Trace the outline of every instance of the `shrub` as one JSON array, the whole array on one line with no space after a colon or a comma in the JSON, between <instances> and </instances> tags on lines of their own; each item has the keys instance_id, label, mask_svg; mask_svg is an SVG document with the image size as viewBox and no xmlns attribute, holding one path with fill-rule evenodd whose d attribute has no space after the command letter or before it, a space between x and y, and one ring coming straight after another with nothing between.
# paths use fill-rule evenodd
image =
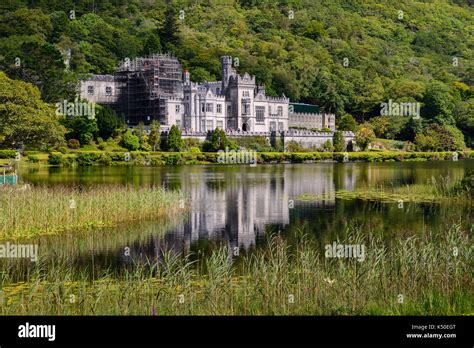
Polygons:
<instances>
[{"instance_id":1,"label":"shrub","mask_svg":"<svg viewBox=\"0 0 474 348\"><path fill-rule=\"evenodd\" d=\"M201 150L197 147L191 147L190 149L189 147L189 152L192 153L201 153Z\"/></svg>"},{"instance_id":2,"label":"shrub","mask_svg":"<svg viewBox=\"0 0 474 348\"><path fill-rule=\"evenodd\" d=\"M123 135L122 138L122 146L131 151L135 151L139 149L140 145L139 139L137 136L133 135L129 128Z\"/></svg>"},{"instance_id":3,"label":"shrub","mask_svg":"<svg viewBox=\"0 0 474 348\"><path fill-rule=\"evenodd\" d=\"M110 165L112 164L112 160L111 156L107 153L104 153L100 155L99 162L102 165Z\"/></svg>"},{"instance_id":4,"label":"shrub","mask_svg":"<svg viewBox=\"0 0 474 348\"><path fill-rule=\"evenodd\" d=\"M185 138L187 139L183 139L184 147L185 150L190 151L191 148L196 148L200 149L201 145L202 145L200 140L196 138Z\"/></svg>"},{"instance_id":5,"label":"shrub","mask_svg":"<svg viewBox=\"0 0 474 348\"><path fill-rule=\"evenodd\" d=\"M68 153L68 149L65 147L59 147L58 150L60 152L63 154L67 154Z\"/></svg>"},{"instance_id":6,"label":"shrub","mask_svg":"<svg viewBox=\"0 0 474 348\"><path fill-rule=\"evenodd\" d=\"M78 154L76 159L79 165L84 166L92 165L98 162L99 158L101 157L100 154L96 153L81 153L79 154Z\"/></svg>"},{"instance_id":7,"label":"shrub","mask_svg":"<svg viewBox=\"0 0 474 348\"><path fill-rule=\"evenodd\" d=\"M325 152L332 152L333 150L333 146L330 140L329 139L322 145L321 149Z\"/></svg>"},{"instance_id":8,"label":"shrub","mask_svg":"<svg viewBox=\"0 0 474 348\"><path fill-rule=\"evenodd\" d=\"M39 158L37 156L33 155L29 155L28 158L28 162L33 163L37 163L39 162Z\"/></svg>"},{"instance_id":9,"label":"shrub","mask_svg":"<svg viewBox=\"0 0 474 348\"><path fill-rule=\"evenodd\" d=\"M235 142L239 147L243 147L257 150L260 149L268 148L270 145L266 137L262 136L241 136L243 137L239 137L235 138Z\"/></svg>"},{"instance_id":10,"label":"shrub","mask_svg":"<svg viewBox=\"0 0 474 348\"><path fill-rule=\"evenodd\" d=\"M183 164L183 159L181 155L182 154L169 154L165 156L164 157L164 161L166 165L179 165Z\"/></svg>"},{"instance_id":11,"label":"shrub","mask_svg":"<svg viewBox=\"0 0 474 348\"><path fill-rule=\"evenodd\" d=\"M48 159L48 163L52 165L62 165L63 163L63 155L59 153L51 153L53 154L49 154Z\"/></svg>"},{"instance_id":12,"label":"shrub","mask_svg":"<svg viewBox=\"0 0 474 348\"><path fill-rule=\"evenodd\" d=\"M2 159L15 158L17 153L17 151L13 150L0 150L0 158Z\"/></svg>"},{"instance_id":13,"label":"shrub","mask_svg":"<svg viewBox=\"0 0 474 348\"><path fill-rule=\"evenodd\" d=\"M301 143L291 140L292 141L288 141L286 145L286 150L290 152L303 152L304 150L303 145L302 147Z\"/></svg>"},{"instance_id":14,"label":"shrub","mask_svg":"<svg viewBox=\"0 0 474 348\"><path fill-rule=\"evenodd\" d=\"M67 143L68 147L71 149L79 149L80 147L80 142L76 139L70 139Z\"/></svg>"},{"instance_id":15,"label":"shrub","mask_svg":"<svg viewBox=\"0 0 474 348\"><path fill-rule=\"evenodd\" d=\"M357 132L354 139L357 145L361 150L365 151L373 140L375 140L375 135L372 129L368 127L361 127Z\"/></svg>"},{"instance_id":16,"label":"shrub","mask_svg":"<svg viewBox=\"0 0 474 348\"><path fill-rule=\"evenodd\" d=\"M451 126L442 126L438 124L432 124L425 128L422 133L416 134L415 141L418 150L427 151L453 151L465 149L464 137L461 131L455 127Z\"/></svg>"}]
</instances>

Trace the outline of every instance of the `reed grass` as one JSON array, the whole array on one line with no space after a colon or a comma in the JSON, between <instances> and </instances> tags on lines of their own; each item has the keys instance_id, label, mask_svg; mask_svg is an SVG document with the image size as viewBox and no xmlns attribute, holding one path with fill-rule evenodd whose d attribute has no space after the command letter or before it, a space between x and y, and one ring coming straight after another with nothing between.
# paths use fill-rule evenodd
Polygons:
<instances>
[{"instance_id":1,"label":"reed grass","mask_svg":"<svg viewBox=\"0 0 474 348\"><path fill-rule=\"evenodd\" d=\"M468 186L462 186L463 180L453 181L450 178L441 176L437 177L432 176L425 184L414 184L399 186L389 186L385 185L374 188L359 188L353 191L345 190L339 190L334 193L321 195L303 194L297 197L298 200L305 201L316 201L327 200L336 198L350 200L359 199L364 200L386 202L395 202L430 203L439 203L446 202L460 204L471 202L472 189Z\"/></svg>"},{"instance_id":2,"label":"reed grass","mask_svg":"<svg viewBox=\"0 0 474 348\"><path fill-rule=\"evenodd\" d=\"M110 271L104 271L96 281L90 281L87 269L76 270L70 267L67 260L58 261L56 265L46 267L40 262L33 268L24 282L14 282L13 273L5 269L1 274L0 315L49 315L150 315L153 311L158 315L473 315L472 242L468 233L456 224L443 234L430 234L398 240L389 244L358 229L351 229L339 243L354 244L358 243L366 245L365 261L326 258L314 240L301 233L293 245L278 237L269 238L266 247L244 256L238 263L231 263L227 248L218 249L197 264L190 259L167 251L159 262L137 263L134 268L117 275Z\"/></svg>"},{"instance_id":3,"label":"reed grass","mask_svg":"<svg viewBox=\"0 0 474 348\"><path fill-rule=\"evenodd\" d=\"M58 234L67 231L78 231L86 229L117 225L119 223L148 220L163 216L178 214L183 207L184 197L178 192L169 192L160 187L95 186L86 188L61 186L50 187L46 186L19 187L0 187L0 240L26 239L41 235Z\"/></svg>"}]
</instances>

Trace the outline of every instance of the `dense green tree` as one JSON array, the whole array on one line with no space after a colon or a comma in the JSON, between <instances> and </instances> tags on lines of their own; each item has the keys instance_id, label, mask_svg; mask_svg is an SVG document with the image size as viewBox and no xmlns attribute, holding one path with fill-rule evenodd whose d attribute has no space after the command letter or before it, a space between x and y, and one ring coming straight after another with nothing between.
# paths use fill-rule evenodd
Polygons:
<instances>
[{"instance_id":1,"label":"dense green tree","mask_svg":"<svg viewBox=\"0 0 474 348\"><path fill-rule=\"evenodd\" d=\"M150 128L149 143L153 151L158 151L160 148L161 133L160 130L160 124L157 120L153 120L151 123Z\"/></svg>"},{"instance_id":2,"label":"dense green tree","mask_svg":"<svg viewBox=\"0 0 474 348\"><path fill-rule=\"evenodd\" d=\"M51 13L50 17L52 25L51 38L52 42L58 42L61 36L67 35L68 34L69 26L69 21L70 21L65 12L61 11L57 11L52 13Z\"/></svg>"},{"instance_id":3,"label":"dense green tree","mask_svg":"<svg viewBox=\"0 0 474 348\"><path fill-rule=\"evenodd\" d=\"M161 41L163 46L166 50L173 51L175 47L179 44L179 39L178 32L179 34L178 18L178 14L176 10L169 1L165 14L165 22L162 29L161 34Z\"/></svg>"},{"instance_id":4,"label":"dense green tree","mask_svg":"<svg viewBox=\"0 0 474 348\"><path fill-rule=\"evenodd\" d=\"M341 130L342 131L350 131L354 132L357 131L358 126L356 121L351 114L344 114L340 117L336 118L336 123L337 129Z\"/></svg>"},{"instance_id":5,"label":"dense green tree","mask_svg":"<svg viewBox=\"0 0 474 348\"><path fill-rule=\"evenodd\" d=\"M86 116L67 116L61 121L67 129L66 138L67 140L72 139L77 139L82 146L90 144L94 137L99 131L96 119Z\"/></svg>"},{"instance_id":6,"label":"dense green tree","mask_svg":"<svg viewBox=\"0 0 474 348\"><path fill-rule=\"evenodd\" d=\"M324 2L302 2L298 0L280 3L272 1L240 1L230 5L215 1L189 6L184 3L138 1L132 3L121 0L93 2L66 0L62 2L32 1L27 4L35 9L26 9L24 0L11 0L3 5L0 14L0 70L7 72L9 77L28 81L39 87L45 100L70 99L75 86L75 75L88 72L102 74L112 73L120 60L158 51L172 51L190 71L193 81L220 79L219 56L229 54L238 59L237 70L256 74L258 83L265 83L268 95L286 95L293 101L307 102L319 105L322 111L336 112L337 118L347 112L361 123L380 114L380 103L388 100L418 102L425 104L421 114L423 123L457 124L468 140L469 128L458 122L458 104L473 97L473 49L470 43L470 31L458 29L469 26L472 9L459 1L414 2L403 7L404 19L398 20L399 3L391 2L350 2L339 0ZM403 138L409 121L401 120L386 132L386 137ZM60 66L69 47L72 53L68 72ZM179 10L184 10L185 20L180 19ZM16 57L25 65L15 66ZM71 18L70 9L75 10L75 19Z\"/></svg>"},{"instance_id":7,"label":"dense green tree","mask_svg":"<svg viewBox=\"0 0 474 348\"><path fill-rule=\"evenodd\" d=\"M167 142L167 150L170 151L178 152L182 151L184 145L183 141L181 137L181 131L174 125L173 124L169 132Z\"/></svg>"},{"instance_id":8,"label":"dense green tree","mask_svg":"<svg viewBox=\"0 0 474 348\"><path fill-rule=\"evenodd\" d=\"M428 85L423 100L423 106L421 109L421 115L425 118L436 122L440 124L449 124L454 125L455 123L454 117L455 105L455 100L453 96L452 91L448 86L438 81L434 81Z\"/></svg>"},{"instance_id":9,"label":"dense green tree","mask_svg":"<svg viewBox=\"0 0 474 348\"><path fill-rule=\"evenodd\" d=\"M47 39L51 35L53 28L50 17L41 10L37 9L28 9L23 7L11 12L7 12L2 16L2 20L0 20L0 37L3 37L13 35L38 35L45 39Z\"/></svg>"},{"instance_id":10,"label":"dense green tree","mask_svg":"<svg viewBox=\"0 0 474 348\"><path fill-rule=\"evenodd\" d=\"M421 118L416 118L410 117L401 130L397 139L413 142L415 138L416 134L420 133L421 132L423 127Z\"/></svg>"},{"instance_id":11,"label":"dense green tree","mask_svg":"<svg viewBox=\"0 0 474 348\"><path fill-rule=\"evenodd\" d=\"M457 127L462 130L465 135L466 144L471 147L474 147L474 97L464 101L459 102L456 106L455 116L456 122Z\"/></svg>"},{"instance_id":12,"label":"dense green tree","mask_svg":"<svg viewBox=\"0 0 474 348\"><path fill-rule=\"evenodd\" d=\"M20 81L13 80L7 77L4 72L0 72L0 146L8 148L16 147L20 142L28 148L46 149L50 147L56 147L65 143L64 136L66 130L60 123L61 115L56 115L54 106L45 103L41 100L39 90L30 84Z\"/></svg>"},{"instance_id":13,"label":"dense green tree","mask_svg":"<svg viewBox=\"0 0 474 348\"><path fill-rule=\"evenodd\" d=\"M96 115L98 131L98 134L102 139L107 140L112 137L116 135L116 130L119 126L119 121L115 112L113 109L107 106L103 106L101 107L96 107Z\"/></svg>"},{"instance_id":14,"label":"dense green tree","mask_svg":"<svg viewBox=\"0 0 474 348\"><path fill-rule=\"evenodd\" d=\"M377 137L384 137L387 129L391 121L390 117L384 116L376 116L378 117L371 118L369 122L371 125L374 132Z\"/></svg>"},{"instance_id":15,"label":"dense green tree","mask_svg":"<svg viewBox=\"0 0 474 348\"><path fill-rule=\"evenodd\" d=\"M158 36L154 33L149 33L145 41L142 52L142 55L146 56L151 54L158 53L162 51L162 48L160 40Z\"/></svg>"},{"instance_id":16,"label":"dense green tree","mask_svg":"<svg viewBox=\"0 0 474 348\"><path fill-rule=\"evenodd\" d=\"M64 60L60 51L53 45L46 43L42 44L35 41L30 41L22 44L11 51L3 58L8 62L12 62L7 67L6 71L9 76L18 79L34 84L40 90L43 100L47 102L57 102L66 99L71 100L75 98L77 81L75 75L65 70Z\"/></svg>"}]
</instances>

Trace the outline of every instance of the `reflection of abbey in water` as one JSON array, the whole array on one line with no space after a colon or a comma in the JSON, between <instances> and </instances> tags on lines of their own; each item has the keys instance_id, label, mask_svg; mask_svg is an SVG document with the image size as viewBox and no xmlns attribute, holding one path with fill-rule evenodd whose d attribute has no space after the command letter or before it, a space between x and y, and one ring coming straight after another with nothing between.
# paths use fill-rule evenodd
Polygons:
<instances>
[{"instance_id":1,"label":"reflection of abbey in water","mask_svg":"<svg viewBox=\"0 0 474 348\"><path fill-rule=\"evenodd\" d=\"M258 168L249 169L245 172L234 172L226 174L201 171L194 173L186 171L168 177L167 182L181 181L181 190L191 197L191 208L187 220L165 236L158 236L153 238L153 246L149 246L148 250L153 249L155 255L160 255L162 249L167 250L172 249L180 253L190 251L193 244L201 240L216 240L229 247L229 254L236 247L247 249L256 242L256 239L264 236L266 226L270 224L282 227L289 224L290 212L293 204L295 208L305 204L309 209L322 210L333 209L335 204L334 194L335 186L333 180L333 165L321 168L309 177L306 172L290 166L276 168L277 173L271 173L259 172ZM302 194L325 195L326 199L314 202L307 202L297 201L297 197Z\"/></svg>"}]
</instances>

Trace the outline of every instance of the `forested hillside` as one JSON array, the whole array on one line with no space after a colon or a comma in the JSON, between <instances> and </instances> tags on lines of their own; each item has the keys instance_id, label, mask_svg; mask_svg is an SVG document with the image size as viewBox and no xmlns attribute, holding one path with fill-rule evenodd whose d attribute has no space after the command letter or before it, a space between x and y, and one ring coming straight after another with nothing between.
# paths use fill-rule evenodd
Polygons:
<instances>
[{"instance_id":1,"label":"forested hillside","mask_svg":"<svg viewBox=\"0 0 474 348\"><path fill-rule=\"evenodd\" d=\"M263 0L154 1L150 0L50 0L26 1L4 0L1 5L0 26L0 67L11 78L23 80L37 85L45 102L54 102L62 98L73 98L75 81L83 73L112 73L119 60L161 51L173 52L190 71L192 79L196 81L220 79L219 56L227 54L238 58L240 72L255 74L259 83L265 83L268 95L285 93L291 100L319 104L324 110L336 112L340 129L354 129L350 114L360 123L372 120L371 124L377 136L413 141L414 137L431 123L455 126L463 131L466 143L471 145L474 132L473 46L474 42L473 6L467 1L450 1L294 0L279 1ZM421 121L399 116L395 121L380 116L380 103L390 101L421 102ZM70 69L65 69L64 60L70 51Z\"/></svg>"}]
</instances>

